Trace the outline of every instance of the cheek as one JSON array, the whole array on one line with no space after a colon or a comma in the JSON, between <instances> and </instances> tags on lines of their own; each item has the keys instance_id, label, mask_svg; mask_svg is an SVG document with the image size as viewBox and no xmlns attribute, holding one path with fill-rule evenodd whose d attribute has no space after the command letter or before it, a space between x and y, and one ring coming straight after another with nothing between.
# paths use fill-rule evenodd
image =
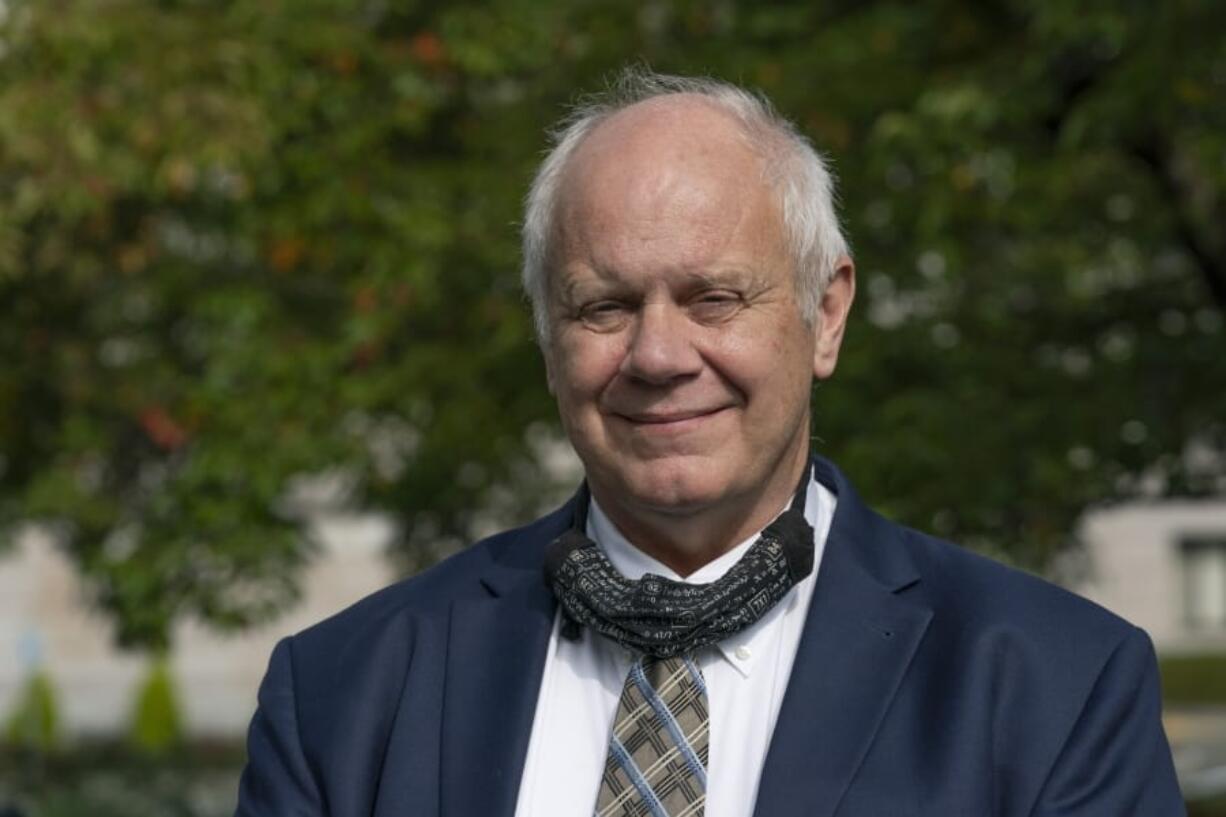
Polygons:
<instances>
[{"instance_id":1,"label":"cheek","mask_svg":"<svg viewBox=\"0 0 1226 817\"><path fill-rule=\"evenodd\" d=\"M796 338L772 328L759 327L719 338L709 346L709 359L732 379L749 387L777 380L786 372L795 367L799 353Z\"/></svg>"},{"instance_id":2,"label":"cheek","mask_svg":"<svg viewBox=\"0 0 1226 817\"><path fill-rule=\"evenodd\" d=\"M612 344L588 342L584 343L570 343L555 350L553 360L550 366L552 388L559 401L574 404L588 402L596 398L619 370L619 358Z\"/></svg>"},{"instance_id":3,"label":"cheek","mask_svg":"<svg viewBox=\"0 0 1226 817\"><path fill-rule=\"evenodd\" d=\"M794 401L803 400L807 403L813 374L813 349L811 337L804 332L762 328L756 333L726 338L719 355L726 362L722 369L727 380L754 400L768 402L774 410L785 411Z\"/></svg>"}]
</instances>

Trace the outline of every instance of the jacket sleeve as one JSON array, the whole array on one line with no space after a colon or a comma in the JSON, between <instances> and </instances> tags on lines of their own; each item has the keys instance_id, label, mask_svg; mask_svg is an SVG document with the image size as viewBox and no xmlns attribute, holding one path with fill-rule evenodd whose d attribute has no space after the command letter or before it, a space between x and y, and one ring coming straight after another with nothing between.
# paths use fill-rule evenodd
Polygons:
<instances>
[{"instance_id":1,"label":"jacket sleeve","mask_svg":"<svg viewBox=\"0 0 1226 817\"><path fill-rule=\"evenodd\" d=\"M300 744L292 662L292 640L284 639L274 648L268 670L259 690L257 710L249 728L247 764L241 777L236 817L325 817L326 811L319 791Z\"/></svg>"},{"instance_id":2,"label":"jacket sleeve","mask_svg":"<svg viewBox=\"0 0 1226 817\"><path fill-rule=\"evenodd\" d=\"M1175 775L1170 750L1161 721L1161 691L1156 657L1147 634L1133 627L1104 665L1042 789L1030 817L1182 817L1187 814Z\"/></svg>"}]
</instances>

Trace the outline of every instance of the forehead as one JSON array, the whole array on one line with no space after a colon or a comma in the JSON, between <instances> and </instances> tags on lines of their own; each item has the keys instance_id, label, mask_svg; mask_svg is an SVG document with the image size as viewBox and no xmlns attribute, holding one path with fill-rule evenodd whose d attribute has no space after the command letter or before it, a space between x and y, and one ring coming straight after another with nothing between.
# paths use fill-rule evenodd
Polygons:
<instances>
[{"instance_id":1,"label":"forehead","mask_svg":"<svg viewBox=\"0 0 1226 817\"><path fill-rule=\"evenodd\" d=\"M611 263L622 266L653 258L698 267L730 254L774 255L783 247L775 197L765 181L763 160L751 147L743 128L729 115L705 100L680 95L650 100L623 110L594 129L571 157L560 191L555 238L563 256L587 255L596 267Z\"/></svg>"}]
</instances>

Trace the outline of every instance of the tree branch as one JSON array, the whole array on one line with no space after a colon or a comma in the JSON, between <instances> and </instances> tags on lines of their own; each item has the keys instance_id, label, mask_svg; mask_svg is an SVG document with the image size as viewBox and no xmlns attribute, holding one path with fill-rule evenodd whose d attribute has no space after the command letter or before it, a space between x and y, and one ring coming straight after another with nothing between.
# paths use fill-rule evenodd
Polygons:
<instances>
[{"instance_id":1,"label":"tree branch","mask_svg":"<svg viewBox=\"0 0 1226 817\"><path fill-rule=\"evenodd\" d=\"M1213 300L1219 309L1226 313L1226 255L1220 246L1215 247L1198 227L1196 217L1192 210L1193 193L1188 182L1179 175L1173 159L1173 149L1158 135L1152 133L1132 145L1130 153L1151 170L1160 188L1170 201L1174 212L1176 233L1197 266ZM1210 223L1226 223L1226 213L1222 217L1210 219Z\"/></svg>"}]
</instances>

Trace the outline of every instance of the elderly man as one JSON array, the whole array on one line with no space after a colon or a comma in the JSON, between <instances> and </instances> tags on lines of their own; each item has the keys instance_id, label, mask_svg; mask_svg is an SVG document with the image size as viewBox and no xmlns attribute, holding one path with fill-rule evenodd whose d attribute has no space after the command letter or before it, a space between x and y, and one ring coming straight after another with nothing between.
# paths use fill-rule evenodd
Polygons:
<instances>
[{"instance_id":1,"label":"elderly man","mask_svg":"<svg viewBox=\"0 0 1226 817\"><path fill-rule=\"evenodd\" d=\"M251 729L238 815L410 815L746 815L1043 817L1183 814L1161 723L1157 667L1145 634L1069 593L873 515L831 463L809 455L811 383L832 376L854 292L854 268L836 219L828 170L805 140L761 100L725 83L636 74L609 99L581 109L567 122L531 189L524 226L524 277L562 424L585 468L586 482L570 504L527 527L501 534L278 645Z\"/></svg>"}]
</instances>

